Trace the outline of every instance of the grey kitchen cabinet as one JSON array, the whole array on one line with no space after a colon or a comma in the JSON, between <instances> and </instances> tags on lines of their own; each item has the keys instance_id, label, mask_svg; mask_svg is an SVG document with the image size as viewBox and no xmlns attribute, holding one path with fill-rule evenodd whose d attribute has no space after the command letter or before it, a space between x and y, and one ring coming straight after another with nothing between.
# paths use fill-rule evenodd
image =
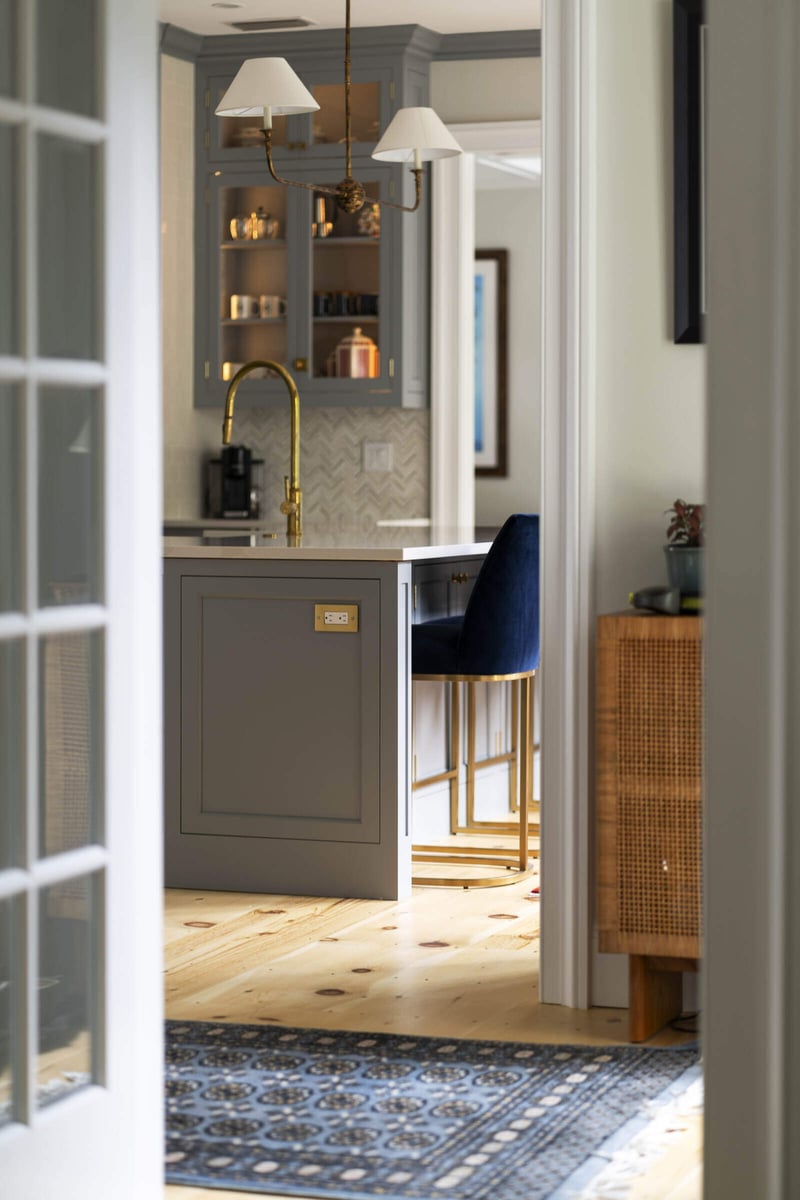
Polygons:
<instances>
[{"instance_id":1,"label":"grey kitchen cabinet","mask_svg":"<svg viewBox=\"0 0 800 1200\"><path fill-rule=\"evenodd\" d=\"M484 557L457 559L416 563L413 570L412 619L414 623L450 616L458 616L464 612Z\"/></svg>"},{"instance_id":2,"label":"grey kitchen cabinet","mask_svg":"<svg viewBox=\"0 0 800 1200\"><path fill-rule=\"evenodd\" d=\"M409 563L182 559L165 560L165 876L168 885L284 893L394 898L407 893L411 883L407 806ZM357 608L357 631L346 635L318 631L314 606L346 604Z\"/></svg>"},{"instance_id":3,"label":"grey kitchen cabinet","mask_svg":"<svg viewBox=\"0 0 800 1200\"><path fill-rule=\"evenodd\" d=\"M359 214L338 214L334 200L306 188L284 188L269 177L259 122L252 118L217 118L214 109L245 57L284 55L321 105L319 112L274 118L273 153L277 173L302 183L335 186L345 175L344 131L343 36L340 31L320 31L299 36L206 38L196 66L196 178L195 401L198 407L222 407L228 382L239 365L257 358L281 362L296 379L303 405L425 407L428 402L428 257L430 177L424 179L422 208L414 215L366 206ZM352 137L353 173L377 199L411 201L414 183L406 165L378 163L369 154L398 106L427 104L428 70L433 45L427 32L411 26L395 28L389 41L372 29L353 32ZM358 328L378 349L377 374L367 378L337 377L334 348ZM274 375L242 382L236 399L244 405L285 402L285 387ZM260 210L277 219L277 237L232 237L231 221ZM260 296L278 298L259 306Z\"/></svg>"}]
</instances>

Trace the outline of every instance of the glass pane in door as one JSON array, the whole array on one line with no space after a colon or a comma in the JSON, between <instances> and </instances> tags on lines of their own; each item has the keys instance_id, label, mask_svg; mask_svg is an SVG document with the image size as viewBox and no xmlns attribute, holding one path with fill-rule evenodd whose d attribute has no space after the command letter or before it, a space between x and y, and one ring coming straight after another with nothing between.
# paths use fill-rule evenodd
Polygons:
<instances>
[{"instance_id":1,"label":"glass pane in door","mask_svg":"<svg viewBox=\"0 0 800 1200\"><path fill-rule=\"evenodd\" d=\"M12 899L0 900L0 1127L12 1119L13 1107L13 1067L11 1056L13 1043L12 978L13 917L16 905Z\"/></svg>"},{"instance_id":2,"label":"glass pane in door","mask_svg":"<svg viewBox=\"0 0 800 1200\"><path fill-rule=\"evenodd\" d=\"M266 186L223 187L220 197L220 377L227 382L245 362L262 359L287 365L287 345L288 289L286 243L286 188Z\"/></svg>"},{"instance_id":3,"label":"glass pane in door","mask_svg":"<svg viewBox=\"0 0 800 1200\"><path fill-rule=\"evenodd\" d=\"M24 779L24 733L23 716L25 712L24 671L24 643L16 639L0 642L0 869L21 864L23 816L25 804ZM0 974L0 1006L2 1006L2 981L4 977Z\"/></svg>"},{"instance_id":4,"label":"glass pane in door","mask_svg":"<svg viewBox=\"0 0 800 1200\"><path fill-rule=\"evenodd\" d=\"M92 1081L93 1044L98 1008L98 995L94 947L97 934L95 893L97 880L93 877L83 876L42 889L39 898L39 960L38 987L39 1031L36 1070L37 1106L44 1107Z\"/></svg>"},{"instance_id":5,"label":"glass pane in door","mask_svg":"<svg viewBox=\"0 0 800 1200\"><path fill-rule=\"evenodd\" d=\"M40 715L39 744L41 748L39 770L39 853L43 858L99 841L102 792L101 762L103 738L102 715L102 635L97 632L77 632L44 637L39 643L39 705Z\"/></svg>"},{"instance_id":6,"label":"glass pane in door","mask_svg":"<svg viewBox=\"0 0 800 1200\"><path fill-rule=\"evenodd\" d=\"M94 360L101 358L101 313L99 233L100 211L99 197L100 153L95 146L43 133L38 139L39 188L37 210L38 270L38 350L42 356Z\"/></svg>"},{"instance_id":7,"label":"glass pane in door","mask_svg":"<svg viewBox=\"0 0 800 1200\"><path fill-rule=\"evenodd\" d=\"M23 604L22 503L22 453L20 403L19 389L14 385L0 382L0 611L20 610Z\"/></svg>"},{"instance_id":8,"label":"glass pane in door","mask_svg":"<svg viewBox=\"0 0 800 1200\"><path fill-rule=\"evenodd\" d=\"M380 212L377 206L365 205L358 213L342 213L331 198L315 193L312 227L313 275L312 317L313 335L313 372L316 377L339 378L374 378L380 376ZM369 195L379 197L379 184L374 181L362 181Z\"/></svg>"},{"instance_id":9,"label":"glass pane in door","mask_svg":"<svg viewBox=\"0 0 800 1200\"><path fill-rule=\"evenodd\" d=\"M311 92L321 108L312 114L313 143L344 144L346 125L345 100L345 88L343 83L316 85ZM380 84L374 83L351 83L351 143L375 143L379 140Z\"/></svg>"},{"instance_id":10,"label":"glass pane in door","mask_svg":"<svg viewBox=\"0 0 800 1200\"><path fill-rule=\"evenodd\" d=\"M100 393L97 389L45 387L39 393L38 519L39 533L39 604L43 607L91 602L102 599L100 555L102 492Z\"/></svg>"},{"instance_id":11,"label":"glass pane in door","mask_svg":"<svg viewBox=\"0 0 800 1200\"><path fill-rule=\"evenodd\" d=\"M17 49L17 0L0 0L0 95L14 97L18 96Z\"/></svg>"},{"instance_id":12,"label":"glass pane in door","mask_svg":"<svg viewBox=\"0 0 800 1200\"><path fill-rule=\"evenodd\" d=\"M91 117L98 116L98 53L97 38L100 27L96 0L36 0L38 11L36 34L36 62L37 102L41 105Z\"/></svg>"},{"instance_id":13,"label":"glass pane in door","mask_svg":"<svg viewBox=\"0 0 800 1200\"><path fill-rule=\"evenodd\" d=\"M17 154L17 132L13 126L0 124L0 354L11 355L19 353L19 319L20 297L18 247L20 243L20 231L18 221L17 188L18 171Z\"/></svg>"}]
</instances>

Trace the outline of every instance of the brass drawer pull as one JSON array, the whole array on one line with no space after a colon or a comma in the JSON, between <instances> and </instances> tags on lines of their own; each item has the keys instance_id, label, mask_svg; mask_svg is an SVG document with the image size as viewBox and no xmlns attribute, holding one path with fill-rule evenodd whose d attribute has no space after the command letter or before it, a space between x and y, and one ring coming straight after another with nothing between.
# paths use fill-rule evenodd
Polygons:
<instances>
[{"instance_id":1,"label":"brass drawer pull","mask_svg":"<svg viewBox=\"0 0 800 1200\"><path fill-rule=\"evenodd\" d=\"M469 577L467 573L463 572L460 572L451 574L451 582L454 583L460 584L468 582Z\"/></svg>"}]
</instances>

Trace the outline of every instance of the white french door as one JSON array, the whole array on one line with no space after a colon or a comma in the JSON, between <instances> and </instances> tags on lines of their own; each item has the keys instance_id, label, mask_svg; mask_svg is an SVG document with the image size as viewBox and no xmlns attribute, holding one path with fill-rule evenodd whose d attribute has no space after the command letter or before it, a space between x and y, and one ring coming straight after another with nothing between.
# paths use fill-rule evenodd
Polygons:
<instances>
[{"instance_id":1,"label":"white french door","mask_svg":"<svg viewBox=\"0 0 800 1200\"><path fill-rule=\"evenodd\" d=\"M128 1200L155 1197L161 1191L160 820L160 492L157 150L157 26L153 0L0 0L0 1193L18 1200Z\"/></svg>"}]
</instances>

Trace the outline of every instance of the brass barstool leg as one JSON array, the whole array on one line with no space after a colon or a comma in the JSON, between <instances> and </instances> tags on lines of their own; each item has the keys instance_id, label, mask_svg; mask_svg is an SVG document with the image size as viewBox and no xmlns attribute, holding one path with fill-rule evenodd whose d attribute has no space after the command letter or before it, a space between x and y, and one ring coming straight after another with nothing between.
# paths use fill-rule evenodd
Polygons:
<instances>
[{"instance_id":1,"label":"brass barstool leg","mask_svg":"<svg viewBox=\"0 0 800 1200\"><path fill-rule=\"evenodd\" d=\"M518 779L519 745L518 731L519 719L519 680L513 680L510 685L511 689L511 731L510 752L512 756L509 765L509 808L512 813L517 811L519 805L518 798Z\"/></svg>"},{"instance_id":2,"label":"brass barstool leg","mask_svg":"<svg viewBox=\"0 0 800 1200\"><path fill-rule=\"evenodd\" d=\"M450 758L449 769L454 772L450 780L450 829L452 834L457 833L458 823L459 780L460 770L460 684L456 681L452 681L450 686L451 690L450 703Z\"/></svg>"},{"instance_id":3,"label":"brass barstool leg","mask_svg":"<svg viewBox=\"0 0 800 1200\"><path fill-rule=\"evenodd\" d=\"M469 831L474 825L475 819L475 790L476 760L475 750L476 734L476 709L475 692L476 684L471 681L467 683L467 743L466 776L467 787L466 800L466 827Z\"/></svg>"},{"instance_id":4,"label":"brass barstool leg","mask_svg":"<svg viewBox=\"0 0 800 1200\"><path fill-rule=\"evenodd\" d=\"M532 740L533 726L532 677L528 676L521 681L520 724L521 757L520 770L519 835L519 862L520 870L524 870L528 867L529 853L528 837L529 807L532 795Z\"/></svg>"},{"instance_id":5,"label":"brass barstool leg","mask_svg":"<svg viewBox=\"0 0 800 1200\"><path fill-rule=\"evenodd\" d=\"M514 832L518 833L518 848L503 848L495 846L468 844L450 847L439 844L413 844L412 862L426 864L437 863L475 867L484 865L503 868L500 873L480 876L423 876L411 874L414 885L454 887L493 887L516 882L530 874L533 860L538 857L538 851L531 851L528 840L531 832L530 809L533 779L533 675L512 682L521 684L517 699L512 698L516 733L513 743L513 751L476 763L476 678L451 679L451 742L453 766L450 770L414 783L415 788L446 779L450 782L451 822L457 826L452 832L478 832L484 829L507 835ZM519 785L519 822L475 821L475 792L478 767L504 761L512 768L516 756ZM467 751L466 755L467 785L466 823L462 826L457 822L460 740L460 709L459 682L467 683ZM501 682L499 676L480 682Z\"/></svg>"}]
</instances>

